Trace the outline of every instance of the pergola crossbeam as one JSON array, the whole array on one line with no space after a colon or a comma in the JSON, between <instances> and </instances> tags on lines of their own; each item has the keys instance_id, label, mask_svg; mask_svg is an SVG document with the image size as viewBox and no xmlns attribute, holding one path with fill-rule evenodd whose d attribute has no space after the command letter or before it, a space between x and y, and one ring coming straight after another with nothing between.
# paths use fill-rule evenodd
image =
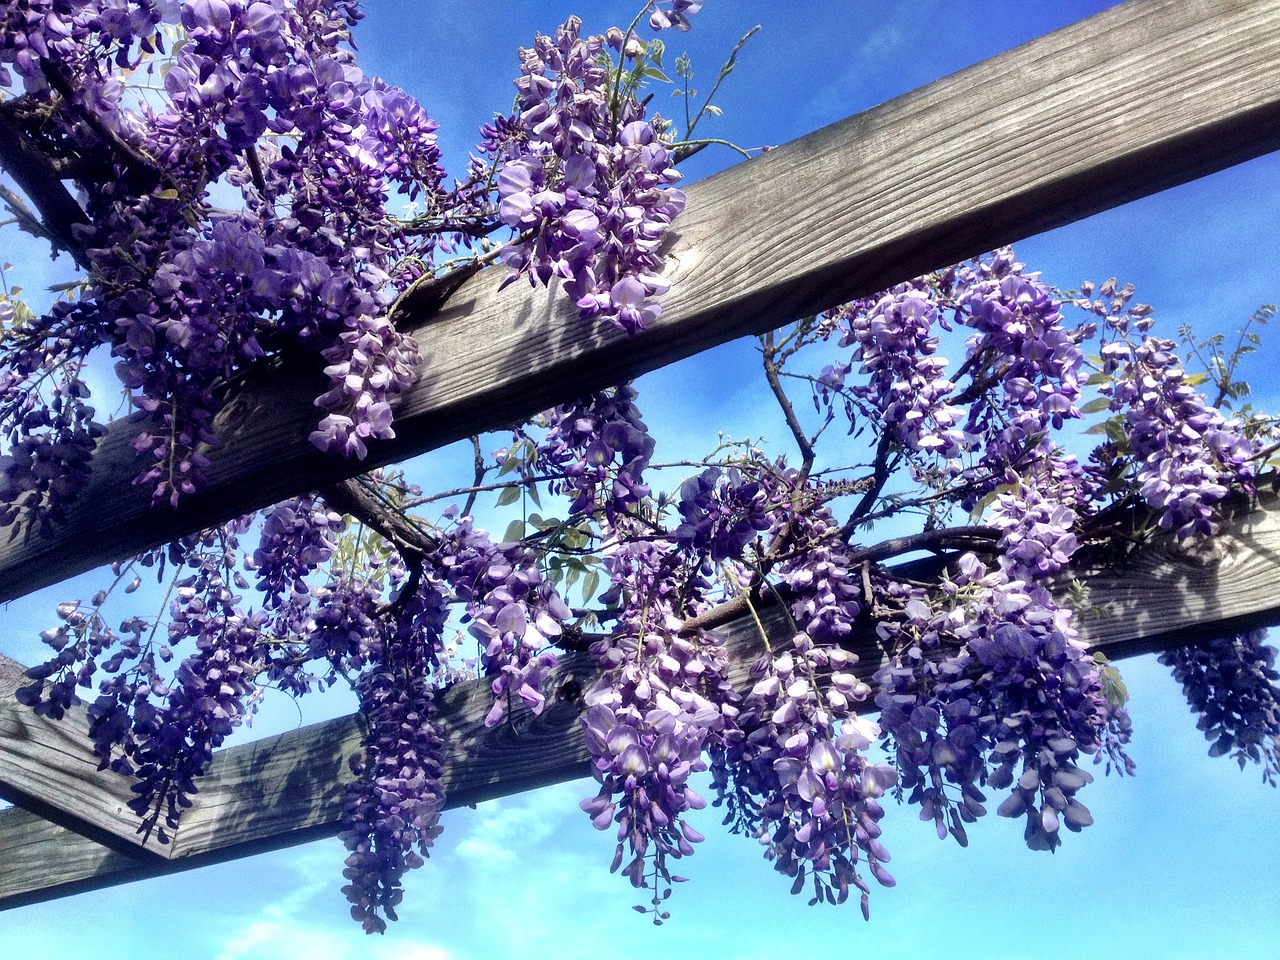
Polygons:
<instances>
[{"instance_id":1,"label":"pergola crossbeam","mask_svg":"<svg viewBox=\"0 0 1280 960\"><path fill-rule=\"evenodd\" d=\"M933 269L1280 148L1280 91L1272 69L1280 59L1280 0L1132 0L772 151L689 188L689 201L670 242L667 275L673 284L659 320L639 337L586 328L564 297L518 284L499 290L505 269L488 270L467 281L440 310L414 311L394 318L421 343L422 367L417 385L397 406L396 440L377 443L363 463L322 456L306 439L319 415L311 400L323 389L317 372L280 364L247 382L216 420L221 446L210 452L209 483L178 510L150 510L147 493L130 482L138 469L131 443L139 425L117 421L94 455L92 480L52 536L19 538L0 547L0 602L287 498L483 431L499 429L557 403L632 377L734 338L772 328Z\"/></svg>"},{"instance_id":2,"label":"pergola crossbeam","mask_svg":"<svg viewBox=\"0 0 1280 960\"><path fill-rule=\"evenodd\" d=\"M359 720L351 715L218 752L191 809L185 812L173 843L147 863L108 849L79 833L35 821L23 810L0 810L0 909L98 887L240 857L335 834L340 828L344 788L351 778L346 761L360 749ZM1147 544L1116 567L1072 571L1088 584L1090 613L1081 622L1081 639L1112 660L1280 621L1280 499L1269 493L1256 504L1238 507L1212 541L1187 546L1166 535ZM549 706L540 718L519 709L509 722L488 730L482 721L489 708L489 683L481 680L459 684L440 694L440 717L451 749L443 780L451 808L587 775L588 757L580 730L581 692L598 674L585 654L565 657L548 683ZM58 805L66 823L117 795L123 778L93 771L72 790L44 795L43 804ZM753 617L744 614L719 629L732 663L731 681L740 690L749 687L748 666L765 649ZM847 644L859 656L858 673L868 678L885 662L883 649L869 624ZM0 795L11 795L10 739L0 736ZM771 635L784 635L789 625L777 607L762 611L762 621ZM17 705L0 700L0 716Z\"/></svg>"}]
</instances>

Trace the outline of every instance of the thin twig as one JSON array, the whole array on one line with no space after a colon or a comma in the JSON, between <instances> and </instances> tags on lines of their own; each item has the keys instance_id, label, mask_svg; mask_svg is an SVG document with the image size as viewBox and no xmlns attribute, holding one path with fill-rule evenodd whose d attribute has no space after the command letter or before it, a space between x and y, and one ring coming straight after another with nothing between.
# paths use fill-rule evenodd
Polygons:
<instances>
[{"instance_id":1,"label":"thin twig","mask_svg":"<svg viewBox=\"0 0 1280 960\"><path fill-rule=\"evenodd\" d=\"M694 129L710 107L713 99L723 82L735 68L738 54L753 35L762 29L760 25L756 25L749 30L738 40L720 71L716 81L701 107L691 123L689 123L685 132L686 137L691 136Z\"/></svg>"},{"instance_id":2,"label":"thin twig","mask_svg":"<svg viewBox=\"0 0 1280 960\"><path fill-rule=\"evenodd\" d=\"M14 215L14 219L4 224L15 223L24 231L40 237L54 245L61 246L56 235L52 231L48 230L35 214L31 212L15 192L3 184L0 184L0 198Z\"/></svg>"},{"instance_id":3,"label":"thin twig","mask_svg":"<svg viewBox=\"0 0 1280 960\"><path fill-rule=\"evenodd\" d=\"M870 547L854 550L850 556L850 563L861 561L876 562L920 550L937 551L950 548L975 549L992 549L1000 536L999 529L989 526L969 526L925 530L915 534L890 539Z\"/></svg>"},{"instance_id":4,"label":"thin twig","mask_svg":"<svg viewBox=\"0 0 1280 960\"><path fill-rule=\"evenodd\" d=\"M478 435L472 435L470 439L473 447L474 479L473 487L469 493L462 512L463 517L471 515L479 489L488 471Z\"/></svg>"},{"instance_id":5,"label":"thin twig","mask_svg":"<svg viewBox=\"0 0 1280 960\"><path fill-rule=\"evenodd\" d=\"M62 97L64 101L103 141L114 153L128 165L159 177L162 173L153 160L140 152L121 138L118 134L107 126L96 112L88 108L77 99L69 81L63 76L47 61L42 61L43 73L50 84Z\"/></svg>"}]
</instances>

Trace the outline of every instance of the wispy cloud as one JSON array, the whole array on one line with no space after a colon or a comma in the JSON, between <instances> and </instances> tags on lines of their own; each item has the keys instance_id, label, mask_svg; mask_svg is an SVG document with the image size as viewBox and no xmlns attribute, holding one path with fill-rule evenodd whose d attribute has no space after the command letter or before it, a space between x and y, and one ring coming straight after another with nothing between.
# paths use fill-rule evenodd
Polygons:
<instances>
[{"instance_id":1,"label":"wispy cloud","mask_svg":"<svg viewBox=\"0 0 1280 960\"><path fill-rule=\"evenodd\" d=\"M336 905L333 891L336 883L335 852L332 844L319 844L297 850L285 863L295 882L289 892L261 907L256 915L246 914L242 922L228 932L213 955L214 960L341 960L356 955L369 960L453 960L455 954L429 940L411 936L412 930L399 930L397 936L373 938L366 935Z\"/></svg>"},{"instance_id":2,"label":"wispy cloud","mask_svg":"<svg viewBox=\"0 0 1280 960\"><path fill-rule=\"evenodd\" d=\"M519 858L516 851L529 852L555 835L560 822L569 814L579 814L577 803L584 794L583 787L571 784L562 785L524 795L517 798L493 801L481 806L466 837L458 842L454 851L456 856L478 868L490 870L514 866Z\"/></svg>"}]
</instances>

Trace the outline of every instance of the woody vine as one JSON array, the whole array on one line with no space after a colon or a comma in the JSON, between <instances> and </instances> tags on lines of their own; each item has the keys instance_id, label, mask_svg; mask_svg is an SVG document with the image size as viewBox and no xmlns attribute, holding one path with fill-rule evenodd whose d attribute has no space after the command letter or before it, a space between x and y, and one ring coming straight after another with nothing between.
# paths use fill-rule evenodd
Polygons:
<instances>
[{"instance_id":1,"label":"woody vine","mask_svg":"<svg viewBox=\"0 0 1280 960\"><path fill-rule=\"evenodd\" d=\"M490 726L547 702L543 683L561 651L588 649L603 673L584 694L583 726L599 790L581 808L614 838L612 868L648 894L637 909L661 923L679 859L694 852L704 805L689 778L706 770L726 826L757 839L795 893L869 910L870 882L893 885L883 827L887 798L915 806L941 837L960 841L989 805L1020 824L1031 849L1052 850L1093 821L1082 797L1095 767L1131 774L1123 682L1076 639L1088 602L1064 606L1047 587L1086 554L1122 562L1126 549L1161 529L1184 539L1212 536L1221 501L1254 492L1276 449L1276 422L1251 410L1236 369L1271 310L1253 316L1236 347L1160 335L1152 310L1116 279L1064 293L1001 249L761 337L761 369L790 435L782 448L723 440L703 461L662 464L629 384L568 401L513 429L490 453L476 437L474 484L436 495L383 471L308 494L115 564L100 593L61 604L44 639L54 651L17 697L55 719L84 699L100 764L132 779L141 834L167 843L214 752L270 687L295 696L348 683L358 699L366 738L345 806L345 895L366 931L382 932L439 831L442 768L451 750L435 720L435 693L464 677L491 680ZM630 25L592 36L575 17L520 52L514 109L487 122L468 170L448 184L428 112L408 93L360 71L350 40L361 13L354 0L18 1L0 13L0 165L17 187L0 186L12 222L76 261L84 279L38 315L6 284L0 300L0 524L15 538L47 534L82 490L103 430L84 373L112 361L139 425L136 480L163 511L200 488L215 416L242 375L284 355L324 371L311 442L331 455L359 458L395 431L395 399L417 379L417 345L393 324L397 304L412 293L445 296L459 274L489 265L572 298L586 333L602 322L635 334L661 311L663 236L684 205L677 162L711 142L694 138L742 45L731 53L708 98L697 100L687 58L673 62L682 123L652 111L654 90L669 83L659 30L689 28L698 0L651 0ZM1280 737L1275 651L1251 633L1165 654L1218 753L1256 764L1274 786ZM735 690L711 613L729 602L750 614L779 603L790 625L751 666L751 686ZM866 673L841 641L871 625L886 648L889 665ZM477 499L497 493L497 505L523 508L499 538L475 525ZM917 582L893 561L923 550L941 558L941 578ZM153 576L166 593L159 615L129 609L132 591ZM1088 418L1099 442L1083 459L1066 448ZM1178 357L1185 346L1207 369L1192 375Z\"/></svg>"}]
</instances>

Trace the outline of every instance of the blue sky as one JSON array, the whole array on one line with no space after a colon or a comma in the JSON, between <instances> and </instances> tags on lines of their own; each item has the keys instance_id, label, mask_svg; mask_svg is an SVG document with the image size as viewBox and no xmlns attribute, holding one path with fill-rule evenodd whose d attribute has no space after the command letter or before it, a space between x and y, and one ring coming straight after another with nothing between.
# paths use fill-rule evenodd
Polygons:
<instances>
[{"instance_id":1,"label":"blue sky","mask_svg":"<svg viewBox=\"0 0 1280 960\"><path fill-rule=\"evenodd\" d=\"M506 956L584 958L625 951L681 958L748 958L849 949L892 957L943 953L951 960L1010 957L1273 958L1280 939L1280 836L1274 826L1280 795L1228 762L1212 760L1168 672L1148 656L1121 664L1133 698L1135 779L1100 778L1083 795L1097 822L1051 856L1025 850L1018 824L991 816L973 830L967 851L941 841L907 809L890 809L885 837L898 887L874 891L870 924L853 909L807 908L761 858L753 841L722 834L710 809L699 826L709 837L683 869L693 880L676 891L671 922L657 931L630 910L632 890L606 870L613 846L576 808L591 784L563 785L445 815L446 832L428 865L410 876L402 919L385 938L367 939L348 918L338 887L342 850L335 840L0 914L0 941L9 951L82 958L181 956L230 960L348 957L466 960ZM726 113L704 131L750 146L782 143L1110 5L1105 3L992 0L882 0L788 3L709 0L692 33L668 38L670 55L688 49L703 87L739 34L762 24L720 99ZM1016 245L1021 258L1060 287L1116 275L1135 284L1171 336L1181 321L1228 332L1262 303L1280 301L1280 156L1271 156ZM632 5L618 3L372 1L358 39L365 68L413 91L440 122L446 157L458 172L479 121L510 105L516 48L577 10L594 32L631 19ZM642 378L640 403L666 460L713 446L716 432L783 439L758 386L752 344L739 342ZM29 663L41 655L35 638L58 599L93 591L96 580L83 578L0 611L0 649ZM0 233L0 256L30 270L28 289L49 282L40 257L9 229ZM447 451L414 467L421 475L447 484L459 458ZM1244 372L1273 409L1280 403L1265 357ZM688 166L690 179L735 161L730 153L707 151ZM276 706L254 728L260 734L298 722L293 707ZM308 708L307 721L350 707L328 700Z\"/></svg>"}]
</instances>

